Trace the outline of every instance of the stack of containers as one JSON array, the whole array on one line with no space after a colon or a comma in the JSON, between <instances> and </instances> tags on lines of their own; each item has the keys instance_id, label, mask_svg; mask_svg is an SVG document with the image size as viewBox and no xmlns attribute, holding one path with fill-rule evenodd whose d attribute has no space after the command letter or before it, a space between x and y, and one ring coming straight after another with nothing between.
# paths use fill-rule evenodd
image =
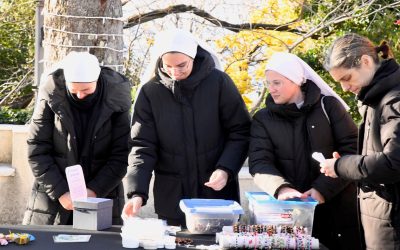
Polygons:
<instances>
[{"instance_id":1,"label":"stack of containers","mask_svg":"<svg viewBox=\"0 0 400 250\"><path fill-rule=\"evenodd\" d=\"M124 220L124 224L121 228L122 245L126 248L135 248L142 247L145 249L156 249L158 248L175 249L176 246L175 241L175 237L171 237L166 235L166 229L167 229L165 221L157 219L152 218L148 218L142 219L137 217L127 218L129 219Z\"/></svg>"},{"instance_id":2,"label":"stack of containers","mask_svg":"<svg viewBox=\"0 0 400 250\"><path fill-rule=\"evenodd\" d=\"M246 192L245 194L249 202L250 219L251 224L275 225L278 226L301 226L307 228L307 233L311 235L315 208L318 203L317 201L310 197L303 199L296 198L290 200L280 201L264 192Z\"/></svg>"},{"instance_id":3,"label":"stack of containers","mask_svg":"<svg viewBox=\"0 0 400 250\"><path fill-rule=\"evenodd\" d=\"M179 204L181 209L185 214L186 222L187 227L190 232L194 234L213 234L222 231L222 226L231 226L238 222L240 214L243 214L243 210L241 206L236 202L231 200L213 199L182 199Z\"/></svg>"}]
</instances>

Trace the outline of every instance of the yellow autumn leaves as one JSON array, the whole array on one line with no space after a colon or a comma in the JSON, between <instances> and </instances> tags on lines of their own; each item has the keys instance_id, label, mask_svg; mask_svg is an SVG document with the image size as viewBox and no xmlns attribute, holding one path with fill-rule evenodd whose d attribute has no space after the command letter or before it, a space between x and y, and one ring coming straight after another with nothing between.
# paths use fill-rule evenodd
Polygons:
<instances>
[{"instance_id":1,"label":"yellow autumn leaves","mask_svg":"<svg viewBox=\"0 0 400 250\"><path fill-rule=\"evenodd\" d=\"M264 72L265 64L270 56L277 51L288 51L295 42L299 39L299 35L289 32L260 29L244 30L237 33L227 35L216 41L216 45L222 55L225 62L225 70L234 81L249 108L255 99L253 93L262 88L264 76ZM249 19L249 23L259 23L275 25L289 25L290 28L299 28L303 25L302 21L298 21L302 10L302 1L276 0L266 1L265 7L251 11ZM304 50L313 45L312 39L308 39L299 44L295 50Z\"/></svg>"}]
</instances>

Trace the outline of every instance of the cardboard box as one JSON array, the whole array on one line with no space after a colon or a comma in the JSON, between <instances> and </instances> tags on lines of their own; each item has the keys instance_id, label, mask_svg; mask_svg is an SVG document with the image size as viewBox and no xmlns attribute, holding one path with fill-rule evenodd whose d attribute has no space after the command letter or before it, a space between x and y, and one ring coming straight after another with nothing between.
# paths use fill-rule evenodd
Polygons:
<instances>
[{"instance_id":1,"label":"cardboard box","mask_svg":"<svg viewBox=\"0 0 400 250\"><path fill-rule=\"evenodd\" d=\"M312 231L315 207L319 203L310 197L303 199L298 198L282 201L278 200L264 192L246 192L245 194L249 201L250 221L251 224L257 224L281 226L285 225L294 226L302 226L307 228L307 233L311 235Z\"/></svg>"},{"instance_id":2,"label":"cardboard box","mask_svg":"<svg viewBox=\"0 0 400 250\"><path fill-rule=\"evenodd\" d=\"M239 216L241 214L243 214L243 210L241 206L236 202L231 200L213 199L182 199L179 204L181 209L185 214L186 221L186 225L189 231L194 234L214 234L217 232L221 232L223 226L231 226L238 222Z\"/></svg>"},{"instance_id":3,"label":"cardboard box","mask_svg":"<svg viewBox=\"0 0 400 250\"><path fill-rule=\"evenodd\" d=\"M109 199L101 198L86 198L84 199L78 199L73 202L74 207L73 216L73 228L79 229L94 230L101 230L109 228L112 226L112 212L113 200Z\"/></svg>"}]
</instances>

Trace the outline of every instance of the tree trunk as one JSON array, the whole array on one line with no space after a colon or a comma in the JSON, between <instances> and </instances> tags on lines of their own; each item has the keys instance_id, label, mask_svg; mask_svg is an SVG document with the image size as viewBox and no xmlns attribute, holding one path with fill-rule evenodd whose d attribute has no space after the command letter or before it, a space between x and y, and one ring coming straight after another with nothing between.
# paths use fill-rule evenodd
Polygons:
<instances>
[{"instance_id":1,"label":"tree trunk","mask_svg":"<svg viewBox=\"0 0 400 250\"><path fill-rule=\"evenodd\" d=\"M121 0L91 0L87 1L77 0L45 0L44 9L44 38L43 42L44 50L44 68L45 72L51 68L53 64L61 60L67 54L71 51L88 51L92 54L96 55L102 65L107 65L116 70L122 71L122 67L115 66L123 64L123 39L122 35L123 29L123 22L118 19L122 17L122 11ZM104 18L89 18L91 17L106 17Z\"/></svg>"}]
</instances>

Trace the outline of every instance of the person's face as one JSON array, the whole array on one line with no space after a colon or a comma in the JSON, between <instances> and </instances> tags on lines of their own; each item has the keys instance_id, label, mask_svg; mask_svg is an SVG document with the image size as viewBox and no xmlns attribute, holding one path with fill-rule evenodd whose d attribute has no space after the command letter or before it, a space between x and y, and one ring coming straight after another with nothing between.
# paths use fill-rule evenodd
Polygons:
<instances>
[{"instance_id":1,"label":"person's face","mask_svg":"<svg viewBox=\"0 0 400 250\"><path fill-rule=\"evenodd\" d=\"M168 53L164 54L161 58L162 62L162 71L175 80L183 80L187 78L191 73L193 68L193 59L190 57L182 53L178 53L174 52L172 53Z\"/></svg>"},{"instance_id":2,"label":"person's face","mask_svg":"<svg viewBox=\"0 0 400 250\"><path fill-rule=\"evenodd\" d=\"M344 91L349 91L355 94L358 94L361 88L365 86L369 85L372 80L376 70L375 65L371 57L367 56L362 56L359 63L359 67L354 67L349 69L347 68L334 68L329 72L334 80L340 83Z\"/></svg>"},{"instance_id":3,"label":"person's face","mask_svg":"<svg viewBox=\"0 0 400 250\"><path fill-rule=\"evenodd\" d=\"M83 99L89 95L94 93L96 89L97 82L86 82L82 83L78 82L70 82L66 84L70 93L76 95L77 98L82 100Z\"/></svg>"},{"instance_id":4,"label":"person's face","mask_svg":"<svg viewBox=\"0 0 400 250\"><path fill-rule=\"evenodd\" d=\"M273 99L276 104L287 104L294 103L298 102L300 97L302 96L300 87L290 80L282 75L276 72L277 71L267 70L265 76L266 74L266 81L269 92Z\"/></svg>"}]
</instances>

